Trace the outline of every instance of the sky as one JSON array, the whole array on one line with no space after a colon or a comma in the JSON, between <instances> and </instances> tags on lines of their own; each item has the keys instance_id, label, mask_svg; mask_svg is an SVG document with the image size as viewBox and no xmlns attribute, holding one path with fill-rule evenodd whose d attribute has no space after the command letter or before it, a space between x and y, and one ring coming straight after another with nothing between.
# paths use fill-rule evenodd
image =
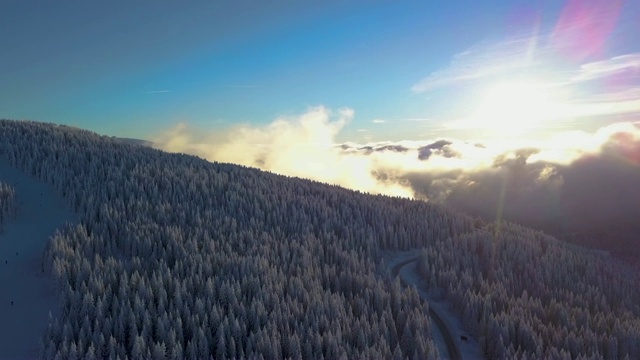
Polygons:
<instances>
[{"instance_id":1,"label":"sky","mask_svg":"<svg viewBox=\"0 0 640 360\"><path fill-rule=\"evenodd\" d=\"M636 116L640 111L640 21L640 0L552 1L407 1L403 2L353 1L302 2L298 1L153 1L67 2L3 0L0 5L0 117L68 124L110 135L154 140L162 131L185 125L195 132L222 133L239 126L262 128L280 119L300 116L319 106L330 109L337 122L345 109L353 113L333 139L337 142L415 141L449 136L463 139L544 135L561 130L591 130Z\"/></svg>"},{"instance_id":2,"label":"sky","mask_svg":"<svg viewBox=\"0 0 640 360\"><path fill-rule=\"evenodd\" d=\"M197 155L208 160L241 164L280 174L316 180L361 191L435 202L489 220L508 220L541 229L566 240L573 237L616 252L640 259L636 236L640 229L640 70L640 0L498 1L271 1L148 1L70 2L2 0L0 4L0 117L68 124L106 135L150 140L160 150Z\"/></svg>"}]
</instances>

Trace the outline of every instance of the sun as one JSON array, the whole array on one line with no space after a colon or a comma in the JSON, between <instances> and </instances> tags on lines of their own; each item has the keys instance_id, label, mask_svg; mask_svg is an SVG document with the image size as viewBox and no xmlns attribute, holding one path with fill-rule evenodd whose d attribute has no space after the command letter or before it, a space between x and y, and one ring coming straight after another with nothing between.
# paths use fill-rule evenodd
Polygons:
<instances>
[{"instance_id":1,"label":"sun","mask_svg":"<svg viewBox=\"0 0 640 360\"><path fill-rule=\"evenodd\" d=\"M557 117L561 111L557 98L554 98L552 89L548 86L532 81L514 81L495 83L485 88L480 95L478 105L471 117L475 126L495 135L509 136L520 135L542 126L547 122Z\"/></svg>"}]
</instances>

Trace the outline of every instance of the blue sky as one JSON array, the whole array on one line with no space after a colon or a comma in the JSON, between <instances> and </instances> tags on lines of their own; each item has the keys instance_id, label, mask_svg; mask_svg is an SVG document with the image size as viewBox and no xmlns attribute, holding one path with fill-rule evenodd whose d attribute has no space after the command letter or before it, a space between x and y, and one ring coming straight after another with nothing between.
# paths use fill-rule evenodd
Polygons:
<instances>
[{"instance_id":1,"label":"blue sky","mask_svg":"<svg viewBox=\"0 0 640 360\"><path fill-rule=\"evenodd\" d=\"M356 113L337 138L343 141L415 140L452 134L465 138L485 127L484 120L517 116L520 110L550 107L544 129L596 127L614 119L636 117L640 110L632 101L640 101L640 48L639 1L477 1L369 2L153 1L65 2L4 0L0 6L0 117L70 124L105 134L144 138L179 123L213 131L238 124L264 126L279 117L304 113L308 108L321 105L331 109L350 108ZM496 98L504 95L513 108L497 110ZM504 118L488 128L506 127ZM553 105L541 94L553 94ZM560 107L554 99L565 96ZM601 106L583 105L598 100ZM536 101L522 100L523 95Z\"/></svg>"}]
</instances>

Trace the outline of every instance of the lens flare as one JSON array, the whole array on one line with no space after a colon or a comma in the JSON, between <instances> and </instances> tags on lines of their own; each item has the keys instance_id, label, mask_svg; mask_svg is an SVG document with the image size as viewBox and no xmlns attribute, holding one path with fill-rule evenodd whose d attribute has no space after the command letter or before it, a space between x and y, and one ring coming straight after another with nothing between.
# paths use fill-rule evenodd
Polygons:
<instances>
[{"instance_id":1,"label":"lens flare","mask_svg":"<svg viewBox=\"0 0 640 360\"><path fill-rule=\"evenodd\" d=\"M601 55L605 49L605 43L614 30L623 6L623 0L597 0L593 1L569 0L562 11L551 38L553 45L561 56L570 61L582 61L591 57Z\"/></svg>"}]
</instances>

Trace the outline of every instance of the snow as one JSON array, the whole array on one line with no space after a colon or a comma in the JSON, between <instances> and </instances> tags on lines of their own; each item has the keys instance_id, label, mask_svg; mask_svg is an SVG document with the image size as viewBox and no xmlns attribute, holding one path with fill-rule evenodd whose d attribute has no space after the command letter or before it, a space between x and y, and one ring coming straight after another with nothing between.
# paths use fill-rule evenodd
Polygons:
<instances>
[{"instance_id":1,"label":"snow","mask_svg":"<svg viewBox=\"0 0 640 360\"><path fill-rule=\"evenodd\" d=\"M416 287L420 296L428 301L429 306L443 321L448 331L452 336L459 351L462 359L483 359L485 358L476 339L465 331L461 321L454 312L451 304L436 293L442 293L436 289L427 289L425 284L416 271L416 262L411 262L400 269L399 275L406 283ZM417 258L421 253L420 249L410 251L390 253L385 254L385 262L390 269L403 262L413 258ZM433 335L440 354L447 354L447 348L443 336L438 327L433 324L432 329ZM467 341L460 340L462 335L467 336Z\"/></svg>"},{"instance_id":2,"label":"snow","mask_svg":"<svg viewBox=\"0 0 640 360\"><path fill-rule=\"evenodd\" d=\"M0 237L0 359L32 359L38 357L41 339L48 322L48 313L55 314L58 304L58 297L54 290L52 279L41 272L41 259L47 243L56 230L67 222L74 222L76 218L60 196L56 195L52 186L35 179L10 166L5 159L0 158L0 180L13 186L16 192L17 218L6 220Z\"/></svg>"}]
</instances>

